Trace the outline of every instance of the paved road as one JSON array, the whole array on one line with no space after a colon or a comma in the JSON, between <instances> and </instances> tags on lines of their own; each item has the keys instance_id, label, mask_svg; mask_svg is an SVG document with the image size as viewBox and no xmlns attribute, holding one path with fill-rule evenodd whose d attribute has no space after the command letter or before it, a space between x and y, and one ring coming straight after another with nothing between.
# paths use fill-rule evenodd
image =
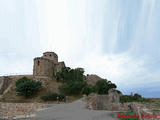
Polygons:
<instances>
[{"instance_id":1,"label":"paved road","mask_svg":"<svg viewBox=\"0 0 160 120\"><path fill-rule=\"evenodd\" d=\"M108 111L98 110L100 111L96 110L89 110L85 108L85 102L81 101L83 100L79 100L72 103L64 104L56 104L50 105L50 107L44 110L38 112L35 117L36 119L37 120L116 120L118 119L114 118L115 114L114 116L115 113Z\"/></svg>"}]
</instances>

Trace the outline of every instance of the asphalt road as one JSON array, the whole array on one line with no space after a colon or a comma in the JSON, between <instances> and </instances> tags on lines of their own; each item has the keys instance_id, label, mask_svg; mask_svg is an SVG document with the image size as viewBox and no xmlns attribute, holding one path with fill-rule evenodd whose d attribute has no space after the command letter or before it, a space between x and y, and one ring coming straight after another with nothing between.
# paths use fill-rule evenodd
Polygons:
<instances>
[{"instance_id":1,"label":"asphalt road","mask_svg":"<svg viewBox=\"0 0 160 120\"><path fill-rule=\"evenodd\" d=\"M64 104L53 104L49 106L50 107L46 109L38 112L35 117L36 120L118 120L114 117L115 115L116 114L110 111L98 110L89 110L85 108L85 102L81 101L83 100L79 100L72 103Z\"/></svg>"}]
</instances>

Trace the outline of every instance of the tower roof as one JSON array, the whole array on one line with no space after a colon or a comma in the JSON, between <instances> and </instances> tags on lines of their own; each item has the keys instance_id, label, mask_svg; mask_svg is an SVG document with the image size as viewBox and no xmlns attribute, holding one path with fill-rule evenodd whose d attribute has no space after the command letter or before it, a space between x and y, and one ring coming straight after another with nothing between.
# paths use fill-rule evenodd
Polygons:
<instances>
[{"instance_id":1,"label":"tower roof","mask_svg":"<svg viewBox=\"0 0 160 120\"><path fill-rule=\"evenodd\" d=\"M44 52L43 55L47 54L51 54L56 56L57 58L58 56L55 52L47 51L48 52Z\"/></svg>"}]
</instances>

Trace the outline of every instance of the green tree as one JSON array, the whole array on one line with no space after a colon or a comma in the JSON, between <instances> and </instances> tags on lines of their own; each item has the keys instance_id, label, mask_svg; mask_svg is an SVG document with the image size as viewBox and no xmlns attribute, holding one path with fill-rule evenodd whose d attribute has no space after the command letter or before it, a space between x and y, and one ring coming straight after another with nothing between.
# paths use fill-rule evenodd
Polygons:
<instances>
[{"instance_id":1,"label":"green tree","mask_svg":"<svg viewBox=\"0 0 160 120\"><path fill-rule=\"evenodd\" d=\"M136 101L140 101L142 98L142 96L136 93L135 95L134 93L133 99Z\"/></svg>"},{"instance_id":2,"label":"green tree","mask_svg":"<svg viewBox=\"0 0 160 120\"><path fill-rule=\"evenodd\" d=\"M25 77L22 78L16 81L16 89L17 95L24 96L26 98L30 97L37 93L42 87L42 83L38 81L34 81L29 79Z\"/></svg>"},{"instance_id":3,"label":"green tree","mask_svg":"<svg viewBox=\"0 0 160 120\"><path fill-rule=\"evenodd\" d=\"M56 74L56 78L58 82L62 82L65 83L63 82L77 81L83 81L83 78L84 70L85 69L81 68L72 69L68 67L63 67L60 72L57 72Z\"/></svg>"},{"instance_id":4,"label":"green tree","mask_svg":"<svg viewBox=\"0 0 160 120\"><path fill-rule=\"evenodd\" d=\"M97 93L100 94L108 94L109 89L116 88L117 86L113 83L110 81L105 80L107 79L103 79L99 81L97 81L96 85L97 89Z\"/></svg>"},{"instance_id":5,"label":"green tree","mask_svg":"<svg viewBox=\"0 0 160 120\"><path fill-rule=\"evenodd\" d=\"M93 90L92 87L93 86L87 85L84 87L83 86L82 93L83 94L84 94L88 96Z\"/></svg>"},{"instance_id":6,"label":"green tree","mask_svg":"<svg viewBox=\"0 0 160 120\"><path fill-rule=\"evenodd\" d=\"M86 86L86 83L83 81L73 81L66 83L59 87L59 89L62 94L69 95L76 95L80 94L84 86Z\"/></svg>"}]
</instances>

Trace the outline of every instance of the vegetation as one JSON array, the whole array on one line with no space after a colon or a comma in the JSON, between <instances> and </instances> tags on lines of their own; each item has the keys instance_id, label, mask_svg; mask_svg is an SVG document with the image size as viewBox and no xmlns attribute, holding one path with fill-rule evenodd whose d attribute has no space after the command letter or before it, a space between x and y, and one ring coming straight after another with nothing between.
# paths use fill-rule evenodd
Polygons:
<instances>
[{"instance_id":1,"label":"vegetation","mask_svg":"<svg viewBox=\"0 0 160 120\"><path fill-rule=\"evenodd\" d=\"M89 85L87 85L84 87L83 88L81 92L83 94L87 95L87 96L91 93L93 92L93 87Z\"/></svg>"},{"instance_id":2,"label":"vegetation","mask_svg":"<svg viewBox=\"0 0 160 120\"><path fill-rule=\"evenodd\" d=\"M63 67L61 71L62 72L57 72L56 75L55 75L58 82L62 82L63 84L63 85L59 87L59 89L62 94L69 95L75 95L84 94L89 95L90 93L107 94L108 94L108 90L112 88L116 88L117 86L110 81L109 81L105 79L103 79L97 82L95 86L91 86L87 84L84 80L84 70L85 69L81 68L72 69L68 67Z\"/></svg>"},{"instance_id":3,"label":"vegetation","mask_svg":"<svg viewBox=\"0 0 160 120\"><path fill-rule=\"evenodd\" d=\"M49 93L48 95L42 96L41 97L42 100L47 101L57 101L55 100L61 101L65 101L66 98L65 95L61 94L53 93Z\"/></svg>"},{"instance_id":4,"label":"vegetation","mask_svg":"<svg viewBox=\"0 0 160 120\"><path fill-rule=\"evenodd\" d=\"M101 79L103 80L97 81L97 82L94 89L95 89L95 93L96 92L99 94L108 94L109 89L116 88L117 86L113 83L112 82L105 79Z\"/></svg>"},{"instance_id":5,"label":"vegetation","mask_svg":"<svg viewBox=\"0 0 160 120\"><path fill-rule=\"evenodd\" d=\"M63 67L61 70L61 72L57 72L55 76L57 81L57 82L61 82L65 83L68 82L66 83L73 81L83 81L83 75L84 77L83 73L84 75L84 70L85 69L81 68L72 69L68 67Z\"/></svg>"},{"instance_id":6,"label":"vegetation","mask_svg":"<svg viewBox=\"0 0 160 120\"><path fill-rule=\"evenodd\" d=\"M84 86L86 86L86 83L83 81L70 81L72 82L68 82L59 87L59 89L62 94L69 95L79 95L81 92Z\"/></svg>"},{"instance_id":7,"label":"vegetation","mask_svg":"<svg viewBox=\"0 0 160 120\"><path fill-rule=\"evenodd\" d=\"M16 81L16 91L17 95L22 96L24 96L26 98L30 97L36 94L42 87L42 83L38 81L34 81L25 77L22 78Z\"/></svg>"},{"instance_id":8,"label":"vegetation","mask_svg":"<svg viewBox=\"0 0 160 120\"><path fill-rule=\"evenodd\" d=\"M120 100L122 103L127 102L149 102L149 100L144 98L140 95L138 94L134 94L134 96L128 95L124 95L120 97Z\"/></svg>"}]
</instances>

